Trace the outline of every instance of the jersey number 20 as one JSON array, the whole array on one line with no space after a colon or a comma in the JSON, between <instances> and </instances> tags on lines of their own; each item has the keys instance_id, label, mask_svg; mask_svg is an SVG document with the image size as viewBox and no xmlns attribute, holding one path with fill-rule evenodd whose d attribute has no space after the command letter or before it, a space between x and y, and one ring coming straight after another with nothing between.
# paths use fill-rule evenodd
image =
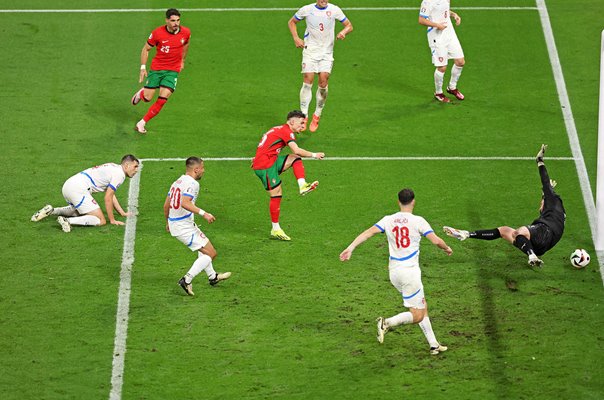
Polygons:
<instances>
[{"instance_id":1,"label":"jersey number 20","mask_svg":"<svg viewBox=\"0 0 604 400\"><path fill-rule=\"evenodd\" d=\"M176 188L172 187L170 191L170 207L173 209L178 209L180 208L181 200L181 192L180 188Z\"/></svg>"},{"instance_id":2,"label":"jersey number 20","mask_svg":"<svg viewBox=\"0 0 604 400\"><path fill-rule=\"evenodd\" d=\"M395 241L397 248L406 248L410 246L409 230L408 228L404 226L400 227L399 226L395 226L392 230L394 232L395 236Z\"/></svg>"}]
</instances>

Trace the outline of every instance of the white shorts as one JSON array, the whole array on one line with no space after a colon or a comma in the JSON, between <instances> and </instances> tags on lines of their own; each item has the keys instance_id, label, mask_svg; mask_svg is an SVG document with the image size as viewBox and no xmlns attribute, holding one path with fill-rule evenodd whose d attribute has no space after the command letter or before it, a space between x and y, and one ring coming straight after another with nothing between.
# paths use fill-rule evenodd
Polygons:
<instances>
[{"instance_id":1,"label":"white shorts","mask_svg":"<svg viewBox=\"0 0 604 400\"><path fill-rule=\"evenodd\" d=\"M332 54L313 55L303 52L302 67L302 73L320 73L322 72L331 73L334 59Z\"/></svg>"},{"instance_id":2,"label":"white shorts","mask_svg":"<svg viewBox=\"0 0 604 400\"><path fill-rule=\"evenodd\" d=\"M183 229L179 229L175 232L172 231L172 227L170 227L171 234L188 247L192 251L197 251L199 250L208 244L209 240L201 230L195 225L190 229L185 230Z\"/></svg>"},{"instance_id":3,"label":"white shorts","mask_svg":"<svg viewBox=\"0 0 604 400\"><path fill-rule=\"evenodd\" d=\"M64 184L62 188L62 193L65 200L77 210L79 214L87 214L95 210L101 208L92 196L90 188L90 181L85 175L77 174L68 179Z\"/></svg>"},{"instance_id":4,"label":"white shorts","mask_svg":"<svg viewBox=\"0 0 604 400\"><path fill-rule=\"evenodd\" d=\"M432 63L437 67L446 66L449 59L455 59L464 58L464 54L460 43L456 35L453 30L453 34L428 34L428 40L432 55Z\"/></svg>"},{"instance_id":5,"label":"white shorts","mask_svg":"<svg viewBox=\"0 0 604 400\"><path fill-rule=\"evenodd\" d=\"M397 266L389 268L389 276L392 284L402 295L404 307L410 308L425 309L425 302L423 286L421 279L421 271L419 266L407 267L409 266Z\"/></svg>"}]
</instances>

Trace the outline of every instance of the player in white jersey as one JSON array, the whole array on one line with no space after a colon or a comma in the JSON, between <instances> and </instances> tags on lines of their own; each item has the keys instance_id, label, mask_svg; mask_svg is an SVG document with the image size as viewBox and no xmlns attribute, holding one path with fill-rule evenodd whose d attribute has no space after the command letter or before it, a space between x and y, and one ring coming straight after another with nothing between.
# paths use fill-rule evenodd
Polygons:
<instances>
[{"instance_id":1,"label":"player in white jersey","mask_svg":"<svg viewBox=\"0 0 604 400\"><path fill-rule=\"evenodd\" d=\"M392 285L402 294L403 305L410 310L388 318L379 317L377 321L377 339L379 343L383 343L385 333L391 328L398 325L414 323L419 325L430 345L430 353L435 355L448 349L437 341L431 325L424 296L424 292L419 264L420 244L421 237L425 237L432 243L441 249L448 255L452 255L452 250L441 238L437 236L424 218L412 214L415 204L414 193L411 189L405 188L398 193L400 212L383 217L379 222L356 237L352 243L340 254L340 260L345 261L349 260L355 248L377 233L386 233L389 245L389 274Z\"/></svg>"},{"instance_id":2,"label":"player in white jersey","mask_svg":"<svg viewBox=\"0 0 604 400\"><path fill-rule=\"evenodd\" d=\"M198 257L186 274L180 279L178 283L188 295L193 296L192 281L202 270L206 272L210 285L214 286L221 281L230 278L231 272L218 273L214 270L212 262L217 254L215 249L210 241L194 222L194 214L200 215L209 223L215 222L215 217L195 205L199 192L199 182L205 171L203 160L197 157L189 157L186 161L186 173L176 180L171 186L163 207L166 220L166 230L190 249L198 252Z\"/></svg>"},{"instance_id":3,"label":"player in white jersey","mask_svg":"<svg viewBox=\"0 0 604 400\"><path fill-rule=\"evenodd\" d=\"M342 23L344 27L335 37L340 40L344 40L347 34L353 30L353 26L338 6L330 4L328 0L316 0L318 2L301 7L287 23L296 47L303 49L302 71L303 77L303 83L300 93L300 109L308 117L309 106L312 98L312 88L315 76L318 73L318 86L316 94L316 108L312 118L309 130L314 133L318 128L320 119L326 100L328 92L328 80L332 70L335 27L336 20ZM303 40L299 37L296 26L302 19L306 19L306 28Z\"/></svg>"},{"instance_id":4,"label":"player in white jersey","mask_svg":"<svg viewBox=\"0 0 604 400\"><path fill-rule=\"evenodd\" d=\"M62 190L63 196L69 205L64 207L54 207L50 205L46 205L32 216L31 220L37 222L51 215L58 215L57 221L64 232L70 232L72 225L100 226L106 224L106 219L96 200L92 197L92 193L105 192L104 202L109 222L114 225L124 225L124 222L114 219L114 209L124 218L131 214L124 211L115 195L116 191L124 181L126 176L131 178L137 173L139 166L139 161L135 156L128 154L123 157L120 164L108 163L87 169L69 178L64 184Z\"/></svg>"},{"instance_id":5,"label":"player in white jersey","mask_svg":"<svg viewBox=\"0 0 604 400\"><path fill-rule=\"evenodd\" d=\"M451 73L450 81L447 87L447 92L453 95L459 100L463 100L464 96L457 88L457 83L461 74L465 61L463 51L450 18L453 17L457 26L461 25L461 19L458 14L450 10L450 0L422 0L419 16L419 24L427 27L427 35L428 43L432 53L432 62L436 68L434 73L435 91L434 97L441 102L449 103L450 99L443 94L443 85L444 77L449 59L453 59L454 63Z\"/></svg>"}]
</instances>

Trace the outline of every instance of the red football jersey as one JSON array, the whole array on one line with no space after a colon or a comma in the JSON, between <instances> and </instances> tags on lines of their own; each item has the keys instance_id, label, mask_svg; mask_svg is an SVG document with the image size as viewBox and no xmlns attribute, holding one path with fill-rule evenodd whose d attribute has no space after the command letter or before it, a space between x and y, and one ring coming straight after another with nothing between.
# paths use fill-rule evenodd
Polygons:
<instances>
[{"instance_id":1,"label":"red football jersey","mask_svg":"<svg viewBox=\"0 0 604 400\"><path fill-rule=\"evenodd\" d=\"M274 127L262 136L257 148L256 155L252 162L252 168L256 170L266 169L272 166L275 162L280 151L292 141L295 141L295 135L287 123L283 125Z\"/></svg>"},{"instance_id":2,"label":"red football jersey","mask_svg":"<svg viewBox=\"0 0 604 400\"><path fill-rule=\"evenodd\" d=\"M184 46L188 44L190 39L190 30L184 26L180 26L180 30L176 33L170 33L165 25L155 29L150 35L147 43L153 47L157 46L157 50L151 64L151 70L168 70L178 72L181 70Z\"/></svg>"}]
</instances>

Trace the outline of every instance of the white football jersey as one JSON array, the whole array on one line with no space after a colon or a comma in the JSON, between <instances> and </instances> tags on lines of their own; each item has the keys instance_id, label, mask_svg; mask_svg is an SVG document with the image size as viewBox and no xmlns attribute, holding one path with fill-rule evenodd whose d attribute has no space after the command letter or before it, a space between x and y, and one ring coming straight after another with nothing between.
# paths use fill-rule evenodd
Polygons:
<instances>
[{"instance_id":1,"label":"white football jersey","mask_svg":"<svg viewBox=\"0 0 604 400\"><path fill-rule=\"evenodd\" d=\"M421 4L420 12L420 16L424 17L433 22L438 23L444 23L448 26L443 32L443 33L449 30L454 30L453 25L450 18L450 0L423 0ZM436 29L433 27L428 27L427 31L430 32Z\"/></svg>"},{"instance_id":2,"label":"white football jersey","mask_svg":"<svg viewBox=\"0 0 604 400\"><path fill-rule=\"evenodd\" d=\"M168 221L170 225L170 231L174 237L180 234L180 229L188 229L194 226L194 217L193 213L187 210L182 207L182 197L185 196L191 198L192 203L196 202L199 191L199 183L191 176L185 174L180 177L172 184L168 193L168 197L170 198L170 205Z\"/></svg>"},{"instance_id":3,"label":"white football jersey","mask_svg":"<svg viewBox=\"0 0 604 400\"><path fill-rule=\"evenodd\" d=\"M92 185L90 188L92 193L103 192L110 186L115 192L124 181L126 176L121 165L113 163L107 163L102 165L89 168L81 172L80 174L86 176Z\"/></svg>"},{"instance_id":4,"label":"white football jersey","mask_svg":"<svg viewBox=\"0 0 604 400\"><path fill-rule=\"evenodd\" d=\"M404 212L399 212L394 214L383 217L375 226L383 232L385 232L388 240L389 246L390 259L389 266L419 266L420 241L422 237L434 231L423 217Z\"/></svg>"},{"instance_id":5,"label":"white football jersey","mask_svg":"<svg viewBox=\"0 0 604 400\"><path fill-rule=\"evenodd\" d=\"M306 30L304 35L305 51L315 54L318 53L324 53L329 54L333 53L333 49L335 36L335 21L344 22L347 18L339 7L330 3L324 8L320 8L314 3L302 7L294 14L294 18L299 21L306 18Z\"/></svg>"}]
</instances>

